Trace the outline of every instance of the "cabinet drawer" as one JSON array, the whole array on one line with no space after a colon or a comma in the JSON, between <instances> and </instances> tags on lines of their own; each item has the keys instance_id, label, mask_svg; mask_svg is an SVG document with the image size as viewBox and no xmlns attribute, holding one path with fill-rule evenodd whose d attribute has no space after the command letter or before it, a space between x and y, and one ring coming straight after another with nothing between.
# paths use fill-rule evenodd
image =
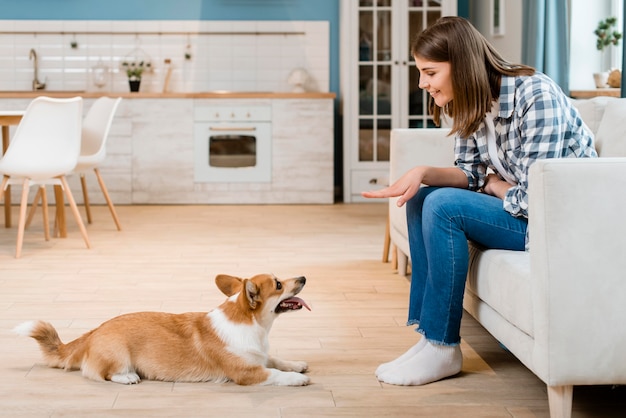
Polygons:
<instances>
[{"instance_id":1,"label":"cabinet drawer","mask_svg":"<svg viewBox=\"0 0 626 418\"><path fill-rule=\"evenodd\" d=\"M352 171L351 176L351 192L353 196L353 201L371 201L372 199L361 198L360 193L363 191L380 189L386 187L389 182L389 170L374 170L372 171ZM379 199L375 199L372 201L380 201Z\"/></svg>"}]
</instances>

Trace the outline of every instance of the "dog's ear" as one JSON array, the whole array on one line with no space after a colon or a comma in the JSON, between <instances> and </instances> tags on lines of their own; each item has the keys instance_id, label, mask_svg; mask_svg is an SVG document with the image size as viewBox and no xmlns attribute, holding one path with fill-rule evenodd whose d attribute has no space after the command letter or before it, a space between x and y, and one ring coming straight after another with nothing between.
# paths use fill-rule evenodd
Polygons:
<instances>
[{"instance_id":1,"label":"dog's ear","mask_svg":"<svg viewBox=\"0 0 626 418\"><path fill-rule=\"evenodd\" d=\"M243 280L240 278L223 274L221 274L215 277L215 282L218 288L227 296L231 296L241 291L242 287Z\"/></svg>"},{"instance_id":2,"label":"dog's ear","mask_svg":"<svg viewBox=\"0 0 626 418\"><path fill-rule=\"evenodd\" d=\"M260 288L252 281L247 279L243 281L247 300L250 307L253 311L257 308L257 304L261 301L260 294Z\"/></svg>"}]
</instances>

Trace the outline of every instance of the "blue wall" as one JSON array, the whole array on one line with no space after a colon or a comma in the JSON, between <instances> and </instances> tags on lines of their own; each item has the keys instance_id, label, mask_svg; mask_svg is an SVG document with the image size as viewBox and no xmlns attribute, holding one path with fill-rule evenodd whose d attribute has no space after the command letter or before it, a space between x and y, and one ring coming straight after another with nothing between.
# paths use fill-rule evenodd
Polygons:
<instances>
[{"instance_id":1,"label":"blue wall","mask_svg":"<svg viewBox=\"0 0 626 418\"><path fill-rule=\"evenodd\" d=\"M338 21L339 7L339 0L0 0L0 19L94 20L331 20Z\"/></svg>"}]
</instances>

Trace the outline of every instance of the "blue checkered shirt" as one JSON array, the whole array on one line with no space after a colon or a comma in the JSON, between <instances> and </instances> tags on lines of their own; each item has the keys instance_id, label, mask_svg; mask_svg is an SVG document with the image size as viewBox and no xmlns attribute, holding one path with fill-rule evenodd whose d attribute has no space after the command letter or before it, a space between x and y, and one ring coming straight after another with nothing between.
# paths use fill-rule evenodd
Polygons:
<instances>
[{"instance_id":1,"label":"blue checkered shirt","mask_svg":"<svg viewBox=\"0 0 626 418\"><path fill-rule=\"evenodd\" d=\"M597 157L592 132L584 123L578 111L556 83L542 73L538 72L531 76L502 77L499 101L499 109L494 120L495 131L498 154L502 167L515 178L517 184L509 189L504 199L503 208L514 216L528 217L528 175L530 167L537 159L579 157ZM487 169L497 172L489 157L485 124L483 121L478 131L466 138L455 137L455 165L467 175L470 190L478 190L483 187Z\"/></svg>"}]
</instances>

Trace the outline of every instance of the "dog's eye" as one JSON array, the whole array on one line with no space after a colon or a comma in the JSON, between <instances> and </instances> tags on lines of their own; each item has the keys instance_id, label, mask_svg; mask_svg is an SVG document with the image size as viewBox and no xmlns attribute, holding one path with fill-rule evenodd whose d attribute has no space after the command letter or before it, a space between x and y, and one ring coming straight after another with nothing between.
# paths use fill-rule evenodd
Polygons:
<instances>
[{"instance_id":1,"label":"dog's eye","mask_svg":"<svg viewBox=\"0 0 626 418\"><path fill-rule=\"evenodd\" d=\"M282 288L282 283L277 280L276 281L276 288L277 290L281 290Z\"/></svg>"}]
</instances>

